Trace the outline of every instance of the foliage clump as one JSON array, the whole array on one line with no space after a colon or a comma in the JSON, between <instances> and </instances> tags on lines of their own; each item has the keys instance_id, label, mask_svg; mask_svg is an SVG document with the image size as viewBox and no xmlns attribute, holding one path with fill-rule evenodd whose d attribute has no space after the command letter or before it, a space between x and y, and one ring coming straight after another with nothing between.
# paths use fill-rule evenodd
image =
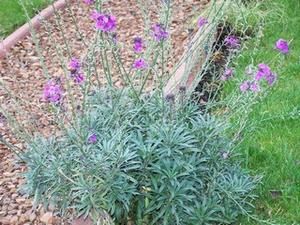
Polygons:
<instances>
[{"instance_id":1,"label":"foliage clump","mask_svg":"<svg viewBox=\"0 0 300 225\"><path fill-rule=\"evenodd\" d=\"M62 135L48 139L38 138L30 145L24 156L28 169L26 174L27 180L27 190L35 195L35 200L55 204L63 214L72 211L84 215L98 215L109 214L114 224L164 224L168 225L181 224L191 225L200 224L229 224L235 221L239 215L248 213L251 207L251 202L255 197L252 192L258 181L256 177L251 176L240 168L234 156L229 154L232 144L230 137L226 134L227 124L210 114L202 113L197 104L186 100L184 93L163 99L159 91L137 98L128 90L105 89L93 93L88 99L87 107L84 114L78 120L74 121L73 126L64 131Z\"/></svg>"}]
</instances>

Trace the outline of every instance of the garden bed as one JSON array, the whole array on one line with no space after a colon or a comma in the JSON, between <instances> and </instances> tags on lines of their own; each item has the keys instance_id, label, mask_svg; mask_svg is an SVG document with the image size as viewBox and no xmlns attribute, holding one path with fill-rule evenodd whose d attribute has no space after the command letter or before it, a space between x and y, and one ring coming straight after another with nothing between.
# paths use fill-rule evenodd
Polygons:
<instances>
[{"instance_id":1,"label":"garden bed","mask_svg":"<svg viewBox=\"0 0 300 225\"><path fill-rule=\"evenodd\" d=\"M54 17L45 22L34 38L28 37L18 43L0 64L0 76L10 90L20 98L21 98L29 103L21 106L23 112L18 108L13 100L6 94L0 93L1 103L5 103L8 108L13 112L18 119L40 131L47 136L56 131L55 127L44 113L45 104L41 100L41 96L42 90L47 78L43 76L43 69L40 64L38 52L35 47L39 43L40 56L44 57L45 68L52 77L60 77L63 72L60 59L55 48L60 48L67 62L70 57L69 55L80 57L84 54L86 50L84 42L88 42L94 33L93 24L90 18L91 8L80 2L76 1L72 1L72 6L56 13ZM68 224L68 221L63 222L52 213L53 209L49 208L47 213L40 205L35 211L32 207L32 200L23 195L19 189L24 181L20 176L22 172L26 169L22 163L18 163L14 155L1 144L0 147L0 155L1 159L0 166L0 223L7 224L42 224L41 220L50 224ZM168 59L170 69L179 59L183 53L186 45L189 39L189 32L190 24L195 24L198 15L205 7L208 1L190 0L191 1L175 0L174 15L172 19L171 31L172 41L172 58ZM131 49L133 38L141 34L143 28L141 16L136 10L136 1L132 0L110 1L106 4L118 19L118 41L124 44L123 51L124 59L128 67L131 66L134 54ZM23 145L16 140L10 133L4 117L0 119L0 123L1 135L20 149L23 149ZM116 76L113 81L116 86L123 86L122 81ZM153 11L150 13L154 21L157 15L155 4L153 4ZM72 24L74 19L78 20L78 27L82 36L78 36L77 28ZM65 45L65 39L68 39L68 46ZM105 83L103 78L102 84L104 87ZM33 121L38 121L38 123L33 124Z\"/></svg>"}]
</instances>

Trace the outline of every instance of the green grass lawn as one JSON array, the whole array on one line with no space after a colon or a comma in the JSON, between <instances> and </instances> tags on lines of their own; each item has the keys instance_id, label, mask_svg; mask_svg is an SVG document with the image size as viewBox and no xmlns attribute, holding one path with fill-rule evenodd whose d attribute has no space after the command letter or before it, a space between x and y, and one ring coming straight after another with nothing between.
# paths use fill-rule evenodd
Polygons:
<instances>
[{"instance_id":1,"label":"green grass lawn","mask_svg":"<svg viewBox=\"0 0 300 225\"><path fill-rule=\"evenodd\" d=\"M259 198L256 203L257 209L256 211L261 219L271 219L275 224L300 225L300 0L265 0L265 7L268 11L273 9L268 7L268 2L279 3L284 13L282 18L275 21L267 22L265 31L257 50L251 40L236 62L237 68L237 74L244 74L245 67L254 59L254 64L270 61L278 53L274 49L275 42L280 38L291 41L290 48L290 53L286 58L281 55L280 65L273 63L270 64L271 68L281 67L281 71L278 75L279 79L276 85L262 102L255 106L253 113L250 116L250 122L255 122L257 126L255 130L246 138L241 147L243 155L246 158L244 166L252 171L256 174L260 174L264 175L263 182L258 191ZM243 222L239 224L264 224L257 221ZM232 86L230 84L225 91L231 90Z\"/></svg>"},{"instance_id":2,"label":"green grass lawn","mask_svg":"<svg viewBox=\"0 0 300 225\"><path fill-rule=\"evenodd\" d=\"M0 38L8 35L14 31L17 28L26 22L26 20L27 20L21 5L18 3L21 1L25 3L27 9L29 14L30 14L30 17L34 15L36 11L42 8L46 5L47 1L48 0L0 0Z\"/></svg>"}]
</instances>

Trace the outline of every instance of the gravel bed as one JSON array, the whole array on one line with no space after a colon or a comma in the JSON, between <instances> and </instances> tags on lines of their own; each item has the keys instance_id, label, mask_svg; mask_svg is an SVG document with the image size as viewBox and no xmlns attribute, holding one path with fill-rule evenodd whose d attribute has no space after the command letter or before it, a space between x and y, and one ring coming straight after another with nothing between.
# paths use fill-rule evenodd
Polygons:
<instances>
[{"instance_id":1,"label":"gravel bed","mask_svg":"<svg viewBox=\"0 0 300 225\"><path fill-rule=\"evenodd\" d=\"M48 111L47 106L41 99L42 90L47 79L43 74L43 69L52 77L59 77L64 73L62 65L68 61L61 62L56 50L59 49L67 61L70 55L80 57L86 50L84 42L88 43L94 33L93 23L90 18L92 7L83 4L81 0L69 1L69 7L58 12L55 17L48 20L37 33L35 37L28 37L18 43L7 57L0 61L0 78L16 98L11 98L0 86L0 103L6 107L18 120L32 132L40 132L47 136L55 133L55 129ZM20 176L26 168L4 145L0 144L0 224L70 224L67 220L63 221L55 214L55 210L51 207L45 210L41 205L33 207L32 200L22 192L21 187L25 180ZM104 6L109 8L117 18L118 41L123 44L122 53L127 66L131 65L134 55L132 49L132 41L135 36L143 34L143 23L141 12L137 10L137 0L120 0L118 1L107 1ZM188 29L210 0L174 0L173 13L171 28L172 48L169 61L170 67L180 58L188 41L189 35ZM23 144L12 134L5 118L0 115L0 129L1 135L18 149L24 149ZM151 9L148 13L154 22L157 17L157 5L160 0L146 2L151 2ZM73 19L78 20L78 27L81 32L82 36L80 37L73 23ZM116 76L112 79L116 85L122 85L120 78ZM40 65L39 57L40 53L44 58L44 68ZM37 41L40 50L39 54L36 48ZM68 46L63 42L68 39ZM17 103L22 98L22 104Z\"/></svg>"}]
</instances>

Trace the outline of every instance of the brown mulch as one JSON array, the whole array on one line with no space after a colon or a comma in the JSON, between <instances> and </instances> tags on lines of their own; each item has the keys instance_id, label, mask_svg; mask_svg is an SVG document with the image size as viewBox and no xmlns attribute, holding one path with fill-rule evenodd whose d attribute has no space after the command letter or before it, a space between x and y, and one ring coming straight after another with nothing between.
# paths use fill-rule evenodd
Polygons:
<instances>
[{"instance_id":1,"label":"brown mulch","mask_svg":"<svg viewBox=\"0 0 300 225\"><path fill-rule=\"evenodd\" d=\"M62 63L67 63L69 55L80 57L87 51L84 42L88 43L94 35L93 23L90 18L91 8L77 0L72 0L67 8L59 12L56 16L45 23L34 38L28 37L18 43L7 57L0 61L0 78L17 99L11 98L9 94L0 87L0 102L2 106L11 112L16 119L33 132L41 132L45 135L50 135L55 128L46 112L48 107L41 99L42 90L47 79L43 74L43 69L52 77L59 77L63 74ZM55 214L53 209L44 209L39 205L35 210L32 205L32 200L22 192L20 188L24 181L20 174L27 169L23 164L18 162L16 156L7 149L4 145L0 144L0 225L9 224L68 224L68 221L62 222ZM123 49L122 53L127 65L131 65L134 55L132 48L132 41L134 37L142 34L143 28L141 13L138 9L135 0L123 0L115 1L111 0L105 3L105 7L109 8L118 19L118 42L122 43ZM171 31L172 44L171 57L169 61L171 66L180 58L188 41L188 29L197 16L209 1L207 0L173 0L174 4ZM20 149L25 147L11 133L5 118L0 114L0 135ZM160 0L140 2L150 2L151 9L148 13L155 20L158 9L157 5ZM40 53L44 58L44 68L40 65L39 55L36 49L36 41L38 41ZM74 18L83 37L78 36L78 31L73 22ZM62 62L56 50L58 49L65 58ZM120 79L116 76L113 81L117 85L121 83ZM64 39L68 40L68 46L65 45ZM20 98L24 103L19 103Z\"/></svg>"}]
</instances>

